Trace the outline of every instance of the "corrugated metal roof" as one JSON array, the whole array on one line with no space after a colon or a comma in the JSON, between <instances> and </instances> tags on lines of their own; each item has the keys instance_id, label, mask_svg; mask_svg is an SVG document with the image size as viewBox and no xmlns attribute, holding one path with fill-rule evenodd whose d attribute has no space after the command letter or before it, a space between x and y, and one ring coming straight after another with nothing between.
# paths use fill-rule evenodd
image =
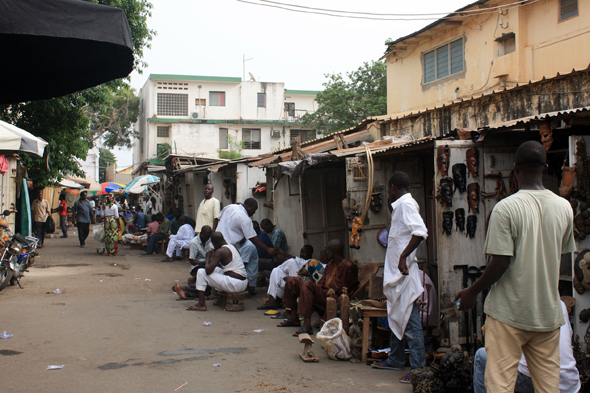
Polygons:
<instances>
[{"instance_id":1,"label":"corrugated metal roof","mask_svg":"<svg viewBox=\"0 0 590 393\"><path fill-rule=\"evenodd\" d=\"M359 154L363 154L365 151L365 147L369 147L372 153L375 154L395 149L403 148L417 145L434 140L431 136L422 138L408 141L399 141L397 142L392 139L389 139L389 142L383 141L379 141L359 147L346 149L342 149L331 151L331 153L339 157L345 157L354 155Z\"/></svg>"},{"instance_id":2,"label":"corrugated metal roof","mask_svg":"<svg viewBox=\"0 0 590 393\"><path fill-rule=\"evenodd\" d=\"M537 115L529 116L504 122L489 125L475 129L463 129L469 131L474 131L497 130L508 129L513 128L527 124L536 121L540 121L549 119L563 115L569 114L582 113L586 113L590 114L590 106L586 106L588 107L583 107L551 112L544 113Z\"/></svg>"}]
</instances>

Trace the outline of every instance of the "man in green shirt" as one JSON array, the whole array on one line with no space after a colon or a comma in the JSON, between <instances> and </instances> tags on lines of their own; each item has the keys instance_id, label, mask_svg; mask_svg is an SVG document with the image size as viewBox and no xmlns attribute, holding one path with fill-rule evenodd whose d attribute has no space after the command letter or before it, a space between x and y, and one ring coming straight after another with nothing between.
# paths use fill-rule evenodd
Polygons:
<instances>
[{"instance_id":1,"label":"man in green shirt","mask_svg":"<svg viewBox=\"0 0 590 393\"><path fill-rule=\"evenodd\" d=\"M491 214L484 252L491 260L482 277L470 287L459 292L454 301L461 299L460 310L466 310L473 307L480 292L491 287L485 303L484 311L487 315L485 326L485 347L488 359L485 378L487 392L503 392L514 391L520 358L523 352L534 384L535 392L559 392L560 361L559 356L559 327L564 324L558 288L561 255L575 251L575 244L573 236L573 215L570 203L543 187L543 175L547 170L545 149L538 141L526 141L516 151L514 170L521 190L497 203Z\"/></svg>"},{"instance_id":2,"label":"man in green shirt","mask_svg":"<svg viewBox=\"0 0 590 393\"><path fill-rule=\"evenodd\" d=\"M157 241L163 240L167 238L171 228L171 221L164 217L162 213L157 213L154 217L155 220L159 222L159 229L158 233L149 237L146 255L153 255L156 245Z\"/></svg>"},{"instance_id":3,"label":"man in green shirt","mask_svg":"<svg viewBox=\"0 0 590 393\"><path fill-rule=\"evenodd\" d=\"M176 234L178 231L181 225L179 221L180 218L182 214L181 210L177 208L176 207L173 211L173 218L171 222L171 227L170 229L172 234ZM185 215L185 223L191 225L194 229L196 224L195 220Z\"/></svg>"}]
</instances>

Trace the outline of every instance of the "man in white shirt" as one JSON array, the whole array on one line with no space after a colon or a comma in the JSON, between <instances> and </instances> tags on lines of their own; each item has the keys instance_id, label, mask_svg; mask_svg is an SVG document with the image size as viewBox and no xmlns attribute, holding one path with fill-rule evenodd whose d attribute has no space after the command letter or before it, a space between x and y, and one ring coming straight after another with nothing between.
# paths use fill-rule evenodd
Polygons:
<instances>
[{"instance_id":1,"label":"man in white shirt","mask_svg":"<svg viewBox=\"0 0 590 393\"><path fill-rule=\"evenodd\" d=\"M219 214L219 222L214 231L218 231L222 233L225 240L238 248L246 268L248 279L248 291L254 296L258 272L258 255L256 249L258 247L266 251L272 256L276 255L276 251L272 248L266 246L258 239L250 217L255 213L258 207L257 201L252 198L248 198L241 204L232 204L225 207Z\"/></svg>"},{"instance_id":2,"label":"man in white shirt","mask_svg":"<svg viewBox=\"0 0 590 393\"><path fill-rule=\"evenodd\" d=\"M181 216L178 221L181 225L176 235L170 235L168 247L166 253L167 257L161 262L172 262L174 257L174 253L176 253L177 258L181 259L183 255L183 249L189 248L190 241L194 238L194 229L190 224L186 224L185 217Z\"/></svg>"},{"instance_id":3,"label":"man in white shirt","mask_svg":"<svg viewBox=\"0 0 590 393\"><path fill-rule=\"evenodd\" d=\"M205 198L201 202L198 208L197 213L195 230L196 234L202 227L206 225L212 228L215 224L215 222L218 218L220 211L220 201L213 197L214 189L213 184L207 184L204 189L204 194Z\"/></svg>"},{"instance_id":4,"label":"man in white shirt","mask_svg":"<svg viewBox=\"0 0 590 393\"><path fill-rule=\"evenodd\" d=\"M581 385L579 374L573 352L572 343L571 341L573 332L569 321L568 310L564 302L561 300L561 307L566 323L560 329L559 347L560 365L560 370L559 387L560 393L566 393L579 392ZM473 378L473 383L474 393L485 393L485 371L487 359L485 348L480 348L475 354ZM534 389L530 373L524 355L522 355L518 365L518 375L515 388L519 393L534 393Z\"/></svg>"},{"instance_id":5,"label":"man in white shirt","mask_svg":"<svg viewBox=\"0 0 590 393\"><path fill-rule=\"evenodd\" d=\"M390 342L390 352L387 360L374 362L372 366L376 368L398 370L403 370L405 362L405 345L407 340L410 351L410 363L412 370L419 367L425 366L425 355L423 331L417 301L422 293L421 273L416 258L416 249L428 234L426 227L419 212L419 207L409 191L410 180L407 174L403 172L395 172L389 180L388 187L390 200L395 201L391 204L392 210L391 225L388 237L388 243L384 268L384 294L387 299L387 309L390 328L392 332ZM402 376L399 381L403 383L410 383L409 376Z\"/></svg>"},{"instance_id":6,"label":"man in white shirt","mask_svg":"<svg viewBox=\"0 0 590 393\"><path fill-rule=\"evenodd\" d=\"M189 244L189 262L192 265L204 265L206 258L206 254L211 250L213 250L213 246L210 239L212 232L211 227L206 225L201 228L198 235L191 240Z\"/></svg>"}]
</instances>

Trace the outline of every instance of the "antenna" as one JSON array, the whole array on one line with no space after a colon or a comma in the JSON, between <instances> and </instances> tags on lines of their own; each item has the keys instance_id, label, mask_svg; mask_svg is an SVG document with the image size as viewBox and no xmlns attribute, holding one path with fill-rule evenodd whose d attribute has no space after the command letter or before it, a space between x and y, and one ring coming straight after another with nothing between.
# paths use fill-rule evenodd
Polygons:
<instances>
[{"instance_id":1,"label":"antenna","mask_svg":"<svg viewBox=\"0 0 590 393\"><path fill-rule=\"evenodd\" d=\"M251 81L256 82L256 78L254 76L250 71L249 74L249 75L251 79Z\"/></svg>"},{"instance_id":2,"label":"antenna","mask_svg":"<svg viewBox=\"0 0 590 393\"><path fill-rule=\"evenodd\" d=\"M245 81L245 65L246 61L254 59L252 58L247 59L246 60L245 55L244 53L243 55L243 77L242 81Z\"/></svg>"}]
</instances>

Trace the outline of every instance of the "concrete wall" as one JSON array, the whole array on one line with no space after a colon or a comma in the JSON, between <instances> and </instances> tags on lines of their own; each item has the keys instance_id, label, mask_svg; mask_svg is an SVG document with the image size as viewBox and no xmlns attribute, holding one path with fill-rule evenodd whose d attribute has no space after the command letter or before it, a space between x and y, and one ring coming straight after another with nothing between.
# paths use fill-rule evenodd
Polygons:
<instances>
[{"instance_id":1,"label":"concrete wall","mask_svg":"<svg viewBox=\"0 0 590 393\"><path fill-rule=\"evenodd\" d=\"M88 150L86 160L82 161L83 160L78 160L80 167L85 173L87 178L89 178L99 182L99 149L96 147L92 147L94 148Z\"/></svg>"},{"instance_id":2,"label":"concrete wall","mask_svg":"<svg viewBox=\"0 0 590 393\"><path fill-rule=\"evenodd\" d=\"M241 85L241 112L240 117L244 119L271 120L278 120L283 118L283 107L284 83L249 82L243 82ZM266 93L266 107L260 107L257 106L258 93Z\"/></svg>"},{"instance_id":3,"label":"concrete wall","mask_svg":"<svg viewBox=\"0 0 590 393\"><path fill-rule=\"evenodd\" d=\"M590 46L590 2L578 1L578 16L559 22L559 0L545 0L525 6L503 10L503 16L497 13L480 15L464 19L459 26L442 23L423 34L429 37L415 36L407 43L399 43L398 48L386 57L387 69L388 113L392 114L418 110L447 103L458 98L464 98L498 89L503 85L508 86L554 76L558 73L567 73L574 69L585 69L590 63L590 52L580 49ZM464 71L430 83L423 83L423 54L462 37L464 41ZM516 51L500 57L498 38L511 33L515 34ZM507 4L510 0L502 0L499 4Z\"/></svg>"},{"instance_id":4,"label":"concrete wall","mask_svg":"<svg viewBox=\"0 0 590 393\"><path fill-rule=\"evenodd\" d=\"M302 246L307 243L302 235L304 231L302 214L300 189L299 185L300 181L299 177L290 178L284 175L279 181L276 188L272 193L272 199L274 207L269 218L284 231L287 239L290 254L298 256ZM267 184L271 189L274 179L269 174ZM314 258L319 258L319 250L314 250ZM292 185L289 191L289 183Z\"/></svg>"}]
</instances>

